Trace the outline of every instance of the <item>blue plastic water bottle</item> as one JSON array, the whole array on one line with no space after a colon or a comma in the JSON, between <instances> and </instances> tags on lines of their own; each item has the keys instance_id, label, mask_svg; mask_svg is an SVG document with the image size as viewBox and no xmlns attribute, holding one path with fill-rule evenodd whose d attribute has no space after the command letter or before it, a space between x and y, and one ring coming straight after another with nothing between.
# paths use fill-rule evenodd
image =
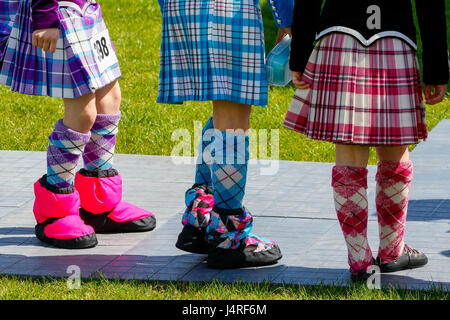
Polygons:
<instances>
[{"instance_id":1,"label":"blue plastic water bottle","mask_svg":"<svg viewBox=\"0 0 450 320\"><path fill-rule=\"evenodd\" d=\"M292 73L289 68L289 61L290 51L291 37L287 34L271 51L267 56L266 61L266 69L268 84L274 86L285 86L291 81L292 77Z\"/></svg>"}]
</instances>

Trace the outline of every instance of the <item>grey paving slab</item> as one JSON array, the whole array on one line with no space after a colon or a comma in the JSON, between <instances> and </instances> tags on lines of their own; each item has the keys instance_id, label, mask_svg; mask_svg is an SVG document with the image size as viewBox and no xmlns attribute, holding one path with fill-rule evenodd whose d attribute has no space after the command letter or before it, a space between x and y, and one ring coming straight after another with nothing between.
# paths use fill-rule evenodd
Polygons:
<instances>
[{"instance_id":1,"label":"grey paving slab","mask_svg":"<svg viewBox=\"0 0 450 320\"><path fill-rule=\"evenodd\" d=\"M276 240L283 252L283 257L278 264L272 266L234 270L216 270L207 268L205 255L184 253L173 246L181 227L180 221L184 206L184 192L192 183L195 158L187 158L139 155L116 155L115 162L124 179L124 199L154 212L157 218L157 229L147 233L98 235L99 245L94 248L75 251L54 248L38 241L34 235L33 200L33 183L45 171L45 152L0 151L0 181L7 181L0 185L0 274L69 277L68 266L79 266L82 277L100 277L150 280L211 281L215 280L226 281L289 283L306 285L321 284L348 285L349 279L346 249L335 214L330 183L331 163L281 161L264 162L250 161L246 205L255 216L253 232ZM439 285L450 291L450 121L445 119L434 128L427 141L419 144L411 155L415 165L405 238L407 243L426 252L430 262L423 268L381 276L382 286L394 285L409 288L425 289ZM378 233L374 203L376 166L369 166L369 203L370 221L368 227L369 242L375 256L378 248ZM268 175L263 171L271 166L278 169L275 175Z\"/></svg>"}]
</instances>

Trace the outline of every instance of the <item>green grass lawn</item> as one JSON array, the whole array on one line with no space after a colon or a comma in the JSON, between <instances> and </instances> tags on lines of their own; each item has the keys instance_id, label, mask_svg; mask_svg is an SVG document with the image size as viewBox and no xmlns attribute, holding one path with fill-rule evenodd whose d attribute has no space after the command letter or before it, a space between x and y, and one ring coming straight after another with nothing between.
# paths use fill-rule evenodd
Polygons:
<instances>
[{"instance_id":1,"label":"green grass lawn","mask_svg":"<svg viewBox=\"0 0 450 320\"><path fill-rule=\"evenodd\" d=\"M121 84L123 97L121 126L116 151L120 153L162 155L170 155L176 141L171 141L172 131L185 127L193 134L194 121L206 121L211 114L211 103L189 102L182 106L156 104L159 70L159 52L161 28L161 18L157 0L103 0L101 2L111 36L117 50L123 74ZM254 284L184 283L155 283L131 281L101 280L83 281L80 291L67 289L65 280L51 279L35 280L27 278L0 277L0 299L238 299L244 297L251 299L449 299L448 294L438 289L425 292L390 289L369 290L361 285L347 288L322 286L307 287L286 285ZM8 87L0 87L0 150L46 150L49 136L57 119L63 117L62 100L27 96L10 92ZM258 129L280 129L280 160L334 162L334 148L332 144L310 140L295 132L282 128L282 123L294 91L293 85L283 88L270 88L268 108L255 107L251 119L251 127ZM450 103L448 99L439 105L427 108L428 125L430 130L442 119L450 117ZM267 51L273 48L276 30L270 11L263 0L263 10ZM375 164L375 158L373 153L370 162Z\"/></svg>"},{"instance_id":2,"label":"green grass lawn","mask_svg":"<svg viewBox=\"0 0 450 320\"><path fill-rule=\"evenodd\" d=\"M381 300L449 300L449 294L437 287L429 291L409 290L403 290L392 288L387 288L380 290L371 290L361 284L348 287L320 286L276 285L268 283L253 284L245 283L238 283L226 284L214 281L210 283L184 282L149 282L129 280L130 281L98 279L81 282L80 289L69 289L65 280L45 278L38 280L33 280L29 278L9 277L0 277L0 300L7 299L42 299L51 300L55 299L62 300L70 299L77 300L91 299L100 300L118 299L123 300L159 300L163 299L180 300L268 300Z\"/></svg>"}]
</instances>

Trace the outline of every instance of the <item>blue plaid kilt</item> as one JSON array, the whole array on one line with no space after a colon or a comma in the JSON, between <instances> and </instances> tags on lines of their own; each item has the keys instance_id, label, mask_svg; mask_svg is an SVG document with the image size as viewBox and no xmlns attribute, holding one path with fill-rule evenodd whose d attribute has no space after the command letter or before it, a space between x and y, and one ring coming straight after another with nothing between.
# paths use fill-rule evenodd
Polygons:
<instances>
[{"instance_id":1,"label":"blue plaid kilt","mask_svg":"<svg viewBox=\"0 0 450 320\"><path fill-rule=\"evenodd\" d=\"M199 101L216 100L226 100L242 104L266 106L268 97L267 80L264 64L265 51L262 16L258 0L165 0L162 10L163 20L162 32L159 93L157 101L161 103L179 104L189 100Z\"/></svg>"},{"instance_id":2,"label":"blue plaid kilt","mask_svg":"<svg viewBox=\"0 0 450 320\"><path fill-rule=\"evenodd\" d=\"M21 0L8 0L6 1L0 1L0 61L2 60L7 41L10 35L13 25L17 12Z\"/></svg>"},{"instance_id":3,"label":"blue plaid kilt","mask_svg":"<svg viewBox=\"0 0 450 320\"><path fill-rule=\"evenodd\" d=\"M8 39L0 74L0 84L11 86L11 90L25 94L63 98L76 98L106 86L121 77L119 64L105 24L102 15L100 5L93 1L81 9L77 5L66 7L61 5L58 12L61 31L55 54L47 53L40 49L32 46L31 0L22 0L17 10L12 30ZM92 41L99 35L104 36L105 40L103 44L98 46Z\"/></svg>"}]
</instances>

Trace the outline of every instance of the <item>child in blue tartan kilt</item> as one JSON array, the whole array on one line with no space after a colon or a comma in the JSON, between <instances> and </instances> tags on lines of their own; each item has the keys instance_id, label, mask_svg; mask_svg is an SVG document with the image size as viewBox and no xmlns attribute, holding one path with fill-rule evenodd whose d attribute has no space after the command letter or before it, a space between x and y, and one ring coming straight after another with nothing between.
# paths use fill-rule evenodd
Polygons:
<instances>
[{"instance_id":1,"label":"child in blue tartan kilt","mask_svg":"<svg viewBox=\"0 0 450 320\"><path fill-rule=\"evenodd\" d=\"M199 147L199 158L197 162L194 185L186 192L186 209L182 221L184 227L178 238L177 247L188 252L207 253L208 266L214 268L234 268L274 264L282 257L280 249L275 242L252 234L252 216L243 203L245 192L249 154L249 138L247 134L252 105L267 106L268 92L264 60L265 49L262 17L258 0L160 0L163 22L161 48L160 77L158 103L181 104L185 101L213 101L213 114L204 127ZM292 20L293 0L271 0L269 4L280 32L278 37L287 32Z\"/></svg>"}]
</instances>

